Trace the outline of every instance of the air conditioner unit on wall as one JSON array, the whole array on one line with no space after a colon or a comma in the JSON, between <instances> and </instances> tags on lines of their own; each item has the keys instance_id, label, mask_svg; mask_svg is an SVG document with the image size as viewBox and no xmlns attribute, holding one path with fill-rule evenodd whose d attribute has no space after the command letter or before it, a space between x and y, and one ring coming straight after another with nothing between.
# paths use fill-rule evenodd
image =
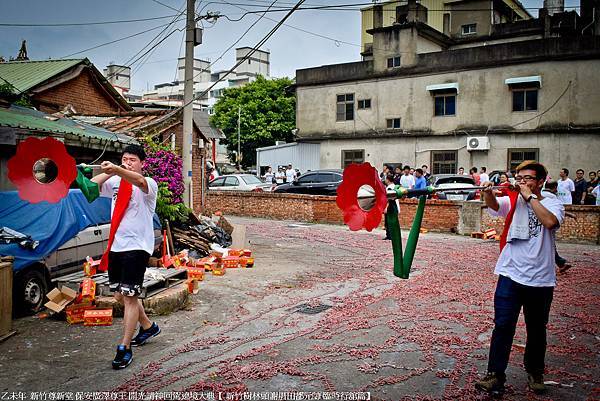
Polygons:
<instances>
[{"instance_id":1,"label":"air conditioner unit on wall","mask_svg":"<svg viewBox=\"0 0 600 401\"><path fill-rule=\"evenodd\" d=\"M490 148L489 137L468 137L467 140L467 150L470 151L489 150Z\"/></svg>"}]
</instances>

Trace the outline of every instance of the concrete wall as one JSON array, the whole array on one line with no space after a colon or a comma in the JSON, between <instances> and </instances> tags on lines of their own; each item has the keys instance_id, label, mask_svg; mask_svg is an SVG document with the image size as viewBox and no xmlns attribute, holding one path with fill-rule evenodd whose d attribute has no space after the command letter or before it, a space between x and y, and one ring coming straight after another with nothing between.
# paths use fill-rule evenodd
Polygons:
<instances>
[{"instance_id":1,"label":"concrete wall","mask_svg":"<svg viewBox=\"0 0 600 401\"><path fill-rule=\"evenodd\" d=\"M297 91L297 125L303 138L325 134L366 132L385 129L385 116L398 115L402 117L402 128L409 131L422 129L435 132L447 132L467 127L514 127L518 129L534 129L541 125L566 124L583 125L587 124L600 125L600 94L593 83L597 83L600 60L538 62L529 64L403 77L402 76L309 86L298 86ZM522 77L540 74L543 87L539 90L538 111L512 112L512 92L504 82L506 78ZM460 85L457 99L456 116L435 117L433 99L425 86L456 81ZM364 111L359 119L342 123L336 122L336 95L355 92L355 98L371 98L375 100L370 111ZM551 107L558 100L555 106L547 113L524 124L519 124Z\"/></svg>"},{"instance_id":2,"label":"concrete wall","mask_svg":"<svg viewBox=\"0 0 600 401\"><path fill-rule=\"evenodd\" d=\"M484 0L486 1L471 1L460 3L451 3L451 29L450 36L465 37L487 35L491 33L491 27L492 23L491 16L491 11L486 11L491 8L491 1ZM476 23L476 33L469 35L462 35L461 25L472 24ZM474 10L487 10L485 11L472 11Z\"/></svg>"},{"instance_id":3,"label":"concrete wall","mask_svg":"<svg viewBox=\"0 0 600 401\"><path fill-rule=\"evenodd\" d=\"M210 191L207 197L207 214L219 211L226 215L231 215L309 222L343 224L342 213L336 204L335 197L285 194L221 191ZM465 235L480 229L496 228L499 234L503 229L503 219L492 219L484 209L481 202L466 202L427 200L422 227L430 231L445 232L454 232ZM578 220L568 219L557 233L557 238L577 242L600 243L600 207L590 206L567 206L567 211L577 214ZM413 199L400 201L400 224L403 229L410 228L416 211L417 201ZM383 228L383 220L379 227Z\"/></svg>"}]
</instances>

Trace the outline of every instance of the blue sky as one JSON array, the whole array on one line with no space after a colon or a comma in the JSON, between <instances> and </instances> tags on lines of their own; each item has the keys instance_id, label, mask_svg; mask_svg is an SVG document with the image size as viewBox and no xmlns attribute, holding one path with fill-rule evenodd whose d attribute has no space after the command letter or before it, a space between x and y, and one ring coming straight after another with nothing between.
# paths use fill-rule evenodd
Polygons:
<instances>
[{"instance_id":1,"label":"blue sky","mask_svg":"<svg viewBox=\"0 0 600 401\"><path fill-rule=\"evenodd\" d=\"M283 25L262 48L271 51L271 73L275 76L295 76L295 69L360 60L360 11L302 10L292 15L285 24L351 44L343 43L309 34ZM73 23L151 18L174 15L175 11L152 0L105 0L101 1L83 0L77 2L64 0L0 0L0 23ZM143 31L170 22L171 17L157 20L129 23L64 27L0 27L0 54L6 58L17 55L22 38L27 40L30 59L56 59L93 46ZM176 59L183 51L183 30L175 32L153 51L146 62L134 69L132 80L132 93L139 93L155 84L173 80L176 72ZM234 23L222 17L214 24L204 23L205 30L202 45L196 47L196 57L215 61L259 16L253 13ZM120 64L125 63L162 29L161 28L117 43L75 55L68 58L79 58L88 57L101 71L110 61ZM263 17L235 47L253 46L277 23ZM219 12L233 19L239 18L243 12L237 6L214 1L197 1L202 15L208 11ZM233 48L214 64L213 70L230 68L236 62ZM272 2L265 0L226 0L248 9L263 8ZM326 1L308 0L305 5L366 3L370 1L330 0ZM158 0L166 5L178 9L184 8L185 0ZM542 1L527 0L522 2L527 7L541 8ZM279 20L285 14L278 12L265 15L274 20ZM276 1L275 6L289 6L293 0ZM578 5L578 1L566 0L566 6ZM185 21L180 21L173 26L181 29ZM529 10L533 15L537 15L537 11Z\"/></svg>"}]
</instances>

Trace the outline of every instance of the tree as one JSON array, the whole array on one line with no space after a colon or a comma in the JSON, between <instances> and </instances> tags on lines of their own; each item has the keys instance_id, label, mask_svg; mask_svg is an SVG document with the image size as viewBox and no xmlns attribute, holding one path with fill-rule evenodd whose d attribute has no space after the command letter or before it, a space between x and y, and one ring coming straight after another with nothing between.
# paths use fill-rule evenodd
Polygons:
<instances>
[{"instance_id":1,"label":"tree","mask_svg":"<svg viewBox=\"0 0 600 401\"><path fill-rule=\"evenodd\" d=\"M243 156L241 163L243 167L248 167L256 164L256 148L274 145L275 141L282 140L288 142L293 141L294 137L291 131L295 126L295 95L286 89L294 83L288 78L284 78L269 80L259 76L255 81L241 87L231 88L226 89L214 108L215 113L211 118L211 123L221 129L226 136L224 140L231 161L236 162L235 154L238 146L238 108L241 108L240 126L241 152Z\"/></svg>"}]
</instances>

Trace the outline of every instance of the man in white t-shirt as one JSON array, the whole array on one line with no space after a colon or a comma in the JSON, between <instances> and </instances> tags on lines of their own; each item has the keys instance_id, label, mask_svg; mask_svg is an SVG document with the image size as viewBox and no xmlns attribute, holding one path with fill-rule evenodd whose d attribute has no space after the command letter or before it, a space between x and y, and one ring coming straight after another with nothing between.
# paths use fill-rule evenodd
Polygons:
<instances>
[{"instance_id":1,"label":"man in white t-shirt","mask_svg":"<svg viewBox=\"0 0 600 401\"><path fill-rule=\"evenodd\" d=\"M545 367L546 331L556 278L554 266L555 246L555 232L564 220L564 207L558 199L542 196L541 191L547 175L547 169L542 165L532 161L527 161L516 167L516 179L520 192L514 204L508 196L496 198L491 188L493 184L489 182L483 184L488 188L482 191L485 202L491 215L506 217L513 220L505 229L508 233L505 245L500 254L495 269L498 279L494 300L495 317L488 362L487 375L474 386L493 395L501 395L504 391L505 373L508 363L514 335L521 308L524 312L527 334L524 363L528 376L528 387L538 394L545 391L543 376Z\"/></svg>"},{"instance_id":2,"label":"man in white t-shirt","mask_svg":"<svg viewBox=\"0 0 600 401\"><path fill-rule=\"evenodd\" d=\"M142 176L142 165L146 155L142 147L138 145L129 145L124 149L120 167L108 161L101 162L102 173L91 179L100 186L100 196L112 198L112 217L108 251L108 267L109 285L117 301L124 304L124 323L123 338L117 349L117 353L112 363L113 369L122 369L128 366L134 358L130 346L139 346L160 333L158 325L149 320L139 297L148 261L154 249L153 217L155 212L158 187L154 179ZM118 198L121 191L125 194L132 194L127 198ZM138 321L140 325L139 333L133 337Z\"/></svg>"},{"instance_id":3,"label":"man in white t-shirt","mask_svg":"<svg viewBox=\"0 0 600 401\"><path fill-rule=\"evenodd\" d=\"M283 184L285 180L285 171L284 173L283 167L280 166L275 174L275 183L278 185Z\"/></svg>"},{"instance_id":4,"label":"man in white t-shirt","mask_svg":"<svg viewBox=\"0 0 600 401\"><path fill-rule=\"evenodd\" d=\"M572 204L572 194L575 190L575 186L573 181L569 177L568 179L569 171L566 167L560 170L560 178L558 181L558 190L557 195L558 199L562 201L563 204Z\"/></svg>"},{"instance_id":5,"label":"man in white t-shirt","mask_svg":"<svg viewBox=\"0 0 600 401\"><path fill-rule=\"evenodd\" d=\"M403 167L403 174L400 178L400 185L404 188L409 189L413 189L415 185L415 178L414 176L410 174L410 168L408 165Z\"/></svg>"},{"instance_id":6,"label":"man in white t-shirt","mask_svg":"<svg viewBox=\"0 0 600 401\"><path fill-rule=\"evenodd\" d=\"M286 183L291 183L296 180L297 175L296 171L292 168L292 164L289 164L285 172L286 178Z\"/></svg>"},{"instance_id":7,"label":"man in white t-shirt","mask_svg":"<svg viewBox=\"0 0 600 401\"><path fill-rule=\"evenodd\" d=\"M489 176L487 173L486 167L481 167L480 179L480 183L483 183L489 181Z\"/></svg>"}]
</instances>

